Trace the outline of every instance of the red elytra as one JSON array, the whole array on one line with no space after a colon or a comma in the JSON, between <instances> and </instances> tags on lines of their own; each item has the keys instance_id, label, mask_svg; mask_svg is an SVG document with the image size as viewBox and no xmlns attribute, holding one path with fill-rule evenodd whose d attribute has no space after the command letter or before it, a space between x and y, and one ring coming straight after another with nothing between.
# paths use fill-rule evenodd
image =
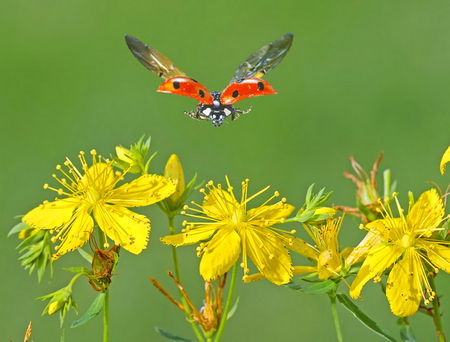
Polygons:
<instances>
[{"instance_id":1,"label":"red elytra","mask_svg":"<svg viewBox=\"0 0 450 342\"><path fill-rule=\"evenodd\" d=\"M277 93L274 89L268 82L256 77L248 77L236 81L230 84L225 88L221 94L220 100L222 104L226 105L230 105L247 98L258 96L277 94Z\"/></svg>"},{"instance_id":2,"label":"red elytra","mask_svg":"<svg viewBox=\"0 0 450 342\"><path fill-rule=\"evenodd\" d=\"M252 97L259 96L277 94L275 90L268 82L256 77L249 77L247 78L243 78L233 82L224 89L221 94L220 99L221 104L226 105L231 105L236 103L241 100ZM203 104L212 105L213 103L213 98L210 92L202 84L195 80L188 77L174 77L163 82L157 91L159 92L176 94L192 98Z\"/></svg>"},{"instance_id":3,"label":"red elytra","mask_svg":"<svg viewBox=\"0 0 450 342\"><path fill-rule=\"evenodd\" d=\"M200 83L188 77L173 77L163 82L157 90L159 92L176 94L192 98L203 104L213 104L213 98L210 92Z\"/></svg>"}]
</instances>

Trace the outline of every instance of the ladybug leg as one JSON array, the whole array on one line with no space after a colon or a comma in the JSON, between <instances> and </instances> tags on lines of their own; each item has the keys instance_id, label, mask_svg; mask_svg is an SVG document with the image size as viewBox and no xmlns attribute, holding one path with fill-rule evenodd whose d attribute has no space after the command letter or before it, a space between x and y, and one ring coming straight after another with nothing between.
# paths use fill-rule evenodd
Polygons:
<instances>
[{"instance_id":1,"label":"ladybug leg","mask_svg":"<svg viewBox=\"0 0 450 342\"><path fill-rule=\"evenodd\" d=\"M185 114L189 116L194 119L199 120L201 119L198 112L196 110L193 110L189 111L184 111L184 115Z\"/></svg>"},{"instance_id":2,"label":"ladybug leg","mask_svg":"<svg viewBox=\"0 0 450 342\"><path fill-rule=\"evenodd\" d=\"M238 108L235 108L233 113L232 114L232 121L237 120L239 118L240 114L246 114L250 112L252 108L252 106L251 106L246 110L244 110L244 111Z\"/></svg>"}]
</instances>

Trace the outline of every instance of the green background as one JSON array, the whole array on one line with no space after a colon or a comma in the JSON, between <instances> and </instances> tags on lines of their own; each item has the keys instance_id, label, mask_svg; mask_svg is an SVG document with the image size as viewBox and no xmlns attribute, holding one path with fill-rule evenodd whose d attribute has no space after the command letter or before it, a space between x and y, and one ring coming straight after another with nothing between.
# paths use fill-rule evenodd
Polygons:
<instances>
[{"instance_id":1,"label":"green background","mask_svg":"<svg viewBox=\"0 0 450 342\"><path fill-rule=\"evenodd\" d=\"M432 187L427 181L436 181L445 189L449 176L442 177L438 170L440 157L449 144L450 20L450 3L445 1L180 1L23 1L3 0L0 4L0 135L2 150L0 222L2 226L0 299L0 341L22 341L28 321L34 321L32 339L36 342L58 341L60 332L58 315L40 317L45 304L34 299L65 286L71 277L62 267L85 265L77 252L66 255L55 263L55 278L50 285L46 279L40 284L19 266L16 237L6 238L7 231L19 221L13 216L26 213L45 199L52 199L54 194L42 189L43 184L51 181L55 165L63 163L65 155L75 160L79 150L90 151L93 147L106 156L119 144L127 146L144 134L152 136L152 151L159 151L151 166L151 172L162 173L165 162L172 152L181 158L188 180L197 172L200 180L223 182L225 173L237 187L244 178L250 178L250 193L270 184L298 208L302 204L307 187L312 183L334 191L330 204L354 205L354 187L341 173L351 170L348 157L351 153L368 170L380 151L386 152L380 169L391 168L404 204L407 191L421 192ZM224 89L237 66L251 53L287 32L293 32L295 36L291 51L280 65L264 78L278 91L278 95L245 100L238 105L244 109L252 104L253 112L219 128L189 118L181 111L194 109L196 102L188 98L155 92L162 80L141 66L126 47L123 37L127 32L167 55L177 66L212 90ZM170 248L161 244L158 238L168 233L166 219L156 206L140 210L151 218L153 228L148 249L138 256L123 252L111 289L111 341L164 341L153 329L158 325L187 338L195 338L180 311L167 301L148 281L147 276L155 277L174 295L177 290L165 272L172 268ZM248 284L238 282L236 292L241 299L239 309L227 326L223 341L334 341L335 335L327 296L304 296L265 281ZM398 337L396 318L389 312L387 300L371 281L362 292L364 300L356 303L394 336ZM200 308L203 293L194 246L179 249L184 286ZM339 308L344 338L348 341L377 341L382 340L364 328L344 308ZM66 341L101 341L101 319L97 319L77 329L66 329ZM441 272L437 282L442 294L443 321L450 335L449 275ZM432 340L434 336L431 320L423 315L411 318L418 341ZM86 280L76 282L74 296L82 314L95 296ZM355 245L364 234L348 216L340 235L342 245ZM78 317L69 311L66 325ZM348 293L343 283L340 291Z\"/></svg>"}]
</instances>

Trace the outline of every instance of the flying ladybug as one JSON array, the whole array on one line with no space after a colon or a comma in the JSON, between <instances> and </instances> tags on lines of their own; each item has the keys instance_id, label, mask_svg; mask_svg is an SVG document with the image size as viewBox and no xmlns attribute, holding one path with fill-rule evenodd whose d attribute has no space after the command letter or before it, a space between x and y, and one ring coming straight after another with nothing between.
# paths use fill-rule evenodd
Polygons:
<instances>
[{"instance_id":1,"label":"flying ladybug","mask_svg":"<svg viewBox=\"0 0 450 342\"><path fill-rule=\"evenodd\" d=\"M224 120L231 115L231 120L236 120L240 114L250 113L251 107L246 110L242 110L232 105L244 99L257 96L276 94L277 93L269 83L261 78L280 63L291 47L293 39L293 33L288 33L283 36L264 46L250 56L238 66L228 86L222 92L210 92L199 82L189 77L160 52L129 35L125 35L126 42L133 55L148 69L165 80L157 90L158 92L171 93L193 98L198 101L197 109L183 112L194 119L212 121L213 126L221 126Z\"/></svg>"}]
</instances>

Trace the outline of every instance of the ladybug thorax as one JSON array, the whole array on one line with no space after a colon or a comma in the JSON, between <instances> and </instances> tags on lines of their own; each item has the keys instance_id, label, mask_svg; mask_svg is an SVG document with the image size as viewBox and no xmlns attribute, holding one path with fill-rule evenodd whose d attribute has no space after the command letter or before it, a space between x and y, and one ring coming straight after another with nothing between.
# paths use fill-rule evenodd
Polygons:
<instances>
[{"instance_id":1,"label":"ladybug thorax","mask_svg":"<svg viewBox=\"0 0 450 342\"><path fill-rule=\"evenodd\" d=\"M205 119L210 120L214 126L221 126L224 120L229 116L233 114L235 110L232 105L223 105L220 100L221 92L211 92L213 99L213 105L199 103L197 107L197 113Z\"/></svg>"}]
</instances>

